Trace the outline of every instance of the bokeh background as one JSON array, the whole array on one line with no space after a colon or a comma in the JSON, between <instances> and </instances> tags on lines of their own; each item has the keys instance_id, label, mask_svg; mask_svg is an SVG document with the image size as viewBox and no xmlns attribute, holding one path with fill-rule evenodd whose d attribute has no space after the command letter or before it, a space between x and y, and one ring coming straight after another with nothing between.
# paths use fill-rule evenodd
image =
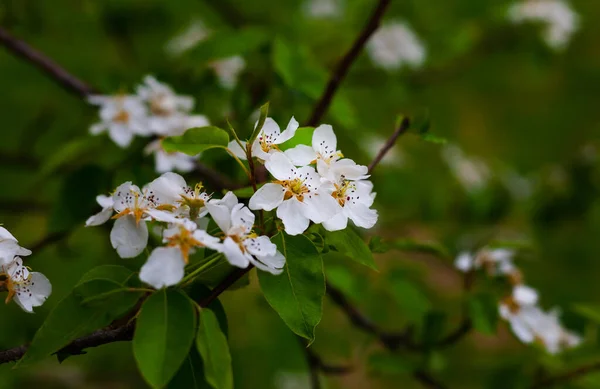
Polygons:
<instances>
[{"instance_id":1,"label":"bokeh background","mask_svg":"<svg viewBox=\"0 0 600 389\"><path fill-rule=\"evenodd\" d=\"M424 315L446 315L440 331L450 332L460 320L463 297L461 276L452 268L452 258L459 250L472 250L496 241L520 248L518 262L531 286L539 289L544 307L560 306L566 326L585 337L583 347L555 356L519 343L501 321L495 334L472 333L450 348L419 355L402 351L391 358L372 338L354 329L345 316L326 297L324 315L313 348L329 362L357 366L352 374L324 379L328 388L420 388L410 373L414 366L426 367L434 376L454 388L519 388L537 375L573 367L600 357L593 306L600 307L598 280L600 272L600 175L598 157L600 91L600 1L574 0L570 4L580 16L580 27L564 50L556 52L544 44L537 24L513 25L506 18L508 0L394 0L384 19L405 21L421 39L428 55L422 67L386 71L374 65L365 52L357 59L323 122L333 124L345 155L367 165L378 146L391 134L398 114L430 118L432 133L447 140L446 144L427 142L413 134L405 134L373 175L381 221L368 235L436 243L450 253L446 259L425 253L394 251L376 257L380 273L333 256L326 258L328 280L350 294L349 298L383 327L391 330L422 322ZM241 134L249 133L256 108L270 100L270 114L283 126L293 114L301 123L306 122L330 72L358 34L375 1L341 0L341 11L336 17L314 18L301 1L184 0L174 1L145 0L69 1L0 0L0 24L52 58L75 75L107 95L133 89L147 73L196 98L195 112L207 115L214 124L224 126L227 117ZM94 198L126 180L144 183L155 177L152 158L142 155L143 139L122 151L105 136L92 137L87 130L96 119L97 111L27 63L0 47L0 220L27 248L45 242L26 262L49 277L55 290L45 305L29 316L12 303L0 308L0 348L9 348L30 340L48 312L88 269L104 263L122 263L110 246L107 228L84 229L83 221L97 210ZM303 348L265 301L252 274L250 287L224 294L237 388L301 389L310 387ZM117 343L96 348L59 364L53 359L27 369L12 370L10 365L0 365L0 388L146 388L134 363L130 343ZM232 55L242 55L247 65L234 89L221 87L210 63ZM169 54L168 43L199 19L214 34L181 55ZM201 160L233 177L242 178L234 162L224 154L207 152ZM600 388L600 374L592 375L559 388ZM483 279L478 288L495 288Z\"/></svg>"}]
</instances>

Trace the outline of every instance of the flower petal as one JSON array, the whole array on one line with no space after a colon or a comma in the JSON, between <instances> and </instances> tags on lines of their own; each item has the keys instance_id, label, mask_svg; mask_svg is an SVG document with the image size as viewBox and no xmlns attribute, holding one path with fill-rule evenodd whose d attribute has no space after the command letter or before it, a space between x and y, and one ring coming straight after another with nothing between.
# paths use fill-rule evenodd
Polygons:
<instances>
[{"instance_id":1,"label":"flower petal","mask_svg":"<svg viewBox=\"0 0 600 389\"><path fill-rule=\"evenodd\" d=\"M127 215L117 219L110 233L110 238L112 246L121 258L132 258L137 256L144 250L147 245L148 239L148 231L146 223L142 221L137 225L134 217Z\"/></svg>"},{"instance_id":2,"label":"flower petal","mask_svg":"<svg viewBox=\"0 0 600 389\"><path fill-rule=\"evenodd\" d=\"M241 227L246 234L250 233L254 225L255 216L244 204L240 203L235 206L232 210L231 215L231 228Z\"/></svg>"},{"instance_id":3,"label":"flower petal","mask_svg":"<svg viewBox=\"0 0 600 389\"><path fill-rule=\"evenodd\" d=\"M223 253L230 264L234 266L242 268L246 268L249 264L249 260L244 254L241 250L237 243L233 241L229 236L224 240L222 248Z\"/></svg>"},{"instance_id":4,"label":"flower petal","mask_svg":"<svg viewBox=\"0 0 600 389\"><path fill-rule=\"evenodd\" d=\"M358 203L351 206L347 204L344 209L347 213L348 217L359 227L366 228L372 228L376 223L378 219L378 215L377 211L369 208L363 204Z\"/></svg>"},{"instance_id":5,"label":"flower petal","mask_svg":"<svg viewBox=\"0 0 600 389\"><path fill-rule=\"evenodd\" d=\"M304 214L305 210L304 205L294 198L292 198L283 202L277 209L277 215L282 221L284 225L286 233L290 235L297 235L302 233L309 227L309 219Z\"/></svg>"},{"instance_id":6,"label":"flower petal","mask_svg":"<svg viewBox=\"0 0 600 389\"><path fill-rule=\"evenodd\" d=\"M238 144L236 140L231 140L233 141L230 141L227 148L237 157L243 160L246 160L247 158L245 150ZM242 145L246 148L246 143L245 141L241 141Z\"/></svg>"},{"instance_id":7,"label":"flower petal","mask_svg":"<svg viewBox=\"0 0 600 389\"><path fill-rule=\"evenodd\" d=\"M258 257L265 256L272 256L276 254L277 248L275 244L273 244L267 236L260 236L256 238L249 238L244 240L244 245L249 253L253 255Z\"/></svg>"},{"instance_id":8,"label":"flower petal","mask_svg":"<svg viewBox=\"0 0 600 389\"><path fill-rule=\"evenodd\" d=\"M156 205L171 204L176 204L174 203L182 197L180 197L187 185L185 179L179 174L171 172L166 172L147 185L146 189L150 196L154 196L155 203Z\"/></svg>"},{"instance_id":9,"label":"flower petal","mask_svg":"<svg viewBox=\"0 0 600 389\"><path fill-rule=\"evenodd\" d=\"M347 228L348 221L348 217L345 212L339 212L333 217L329 219L322 222L325 229L329 231L338 231Z\"/></svg>"},{"instance_id":10,"label":"flower petal","mask_svg":"<svg viewBox=\"0 0 600 389\"><path fill-rule=\"evenodd\" d=\"M313 161L317 160L317 155L313 148L309 146L305 145L298 145L293 148L286 150L284 153L290 160L294 165L299 166L304 166L308 165Z\"/></svg>"},{"instance_id":11,"label":"flower petal","mask_svg":"<svg viewBox=\"0 0 600 389\"><path fill-rule=\"evenodd\" d=\"M249 204L249 208L253 210L257 210L262 209L268 211L272 210L279 206L282 202L284 198L285 190L281 185L273 183L267 183L257 190L257 191L250 199Z\"/></svg>"},{"instance_id":12,"label":"flower petal","mask_svg":"<svg viewBox=\"0 0 600 389\"><path fill-rule=\"evenodd\" d=\"M36 272L32 272L28 281L22 284L17 284L15 290L14 301L25 311L31 313L33 312L33 307L41 306L46 300L52 292L52 287L50 281L42 273Z\"/></svg>"},{"instance_id":13,"label":"flower petal","mask_svg":"<svg viewBox=\"0 0 600 389\"><path fill-rule=\"evenodd\" d=\"M312 146L315 151L323 156L331 154L336 152L337 146L337 139L331 125L322 124L314 130L312 141Z\"/></svg>"},{"instance_id":14,"label":"flower petal","mask_svg":"<svg viewBox=\"0 0 600 389\"><path fill-rule=\"evenodd\" d=\"M270 157L265 163L266 169L278 180L289 180L293 178L297 175L297 170L290 160L286 157L284 153L273 153Z\"/></svg>"},{"instance_id":15,"label":"flower petal","mask_svg":"<svg viewBox=\"0 0 600 389\"><path fill-rule=\"evenodd\" d=\"M277 138L274 142L276 144L280 144L290 139L294 136L297 129L298 129L299 125L298 121L293 117L292 117L286 128Z\"/></svg>"},{"instance_id":16,"label":"flower petal","mask_svg":"<svg viewBox=\"0 0 600 389\"><path fill-rule=\"evenodd\" d=\"M141 268L139 277L143 282L152 286L157 289L174 285L180 282L184 275L184 270L185 264L181 250L175 247L160 247L153 250L147 261Z\"/></svg>"},{"instance_id":17,"label":"flower petal","mask_svg":"<svg viewBox=\"0 0 600 389\"><path fill-rule=\"evenodd\" d=\"M85 225L86 227L93 226L97 226L103 224L108 221L111 217L113 213L113 209L111 208L107 208L105 209L104 209L100 212L90 217L86 220Z\"/></svg>"},{"instance_id":18,"label":"flower petal","mask_svg":"<svg viewBox=\"0 0 600 389\"><path fill-rule=\"evenodd\" d=\"M282 253L276 251L274 255L266 256L257 256L249 260L257 267L257 268L261 270L266 271L274 275L278 275L282 273L285 265L286 260Z\"/></svg>"}]
</instances>

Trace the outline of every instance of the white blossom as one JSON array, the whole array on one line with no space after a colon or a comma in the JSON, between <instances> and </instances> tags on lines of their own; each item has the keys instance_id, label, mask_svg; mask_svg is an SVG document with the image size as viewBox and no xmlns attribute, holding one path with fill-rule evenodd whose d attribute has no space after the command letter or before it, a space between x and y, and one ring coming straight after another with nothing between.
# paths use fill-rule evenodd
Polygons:
<instances>
[{"instance_id":1,"label":"white blossom","mask_svg":"<svg viewBox=\"0 0 600 389\"><path fill-rule=\"evenodd\" d=\"M12 299L26 312L32 313L34 307L41 306L49 296L52 290L49 280L42 274L38 272L32 272L24 265L20 257L15 257L11 263L2 266L2 272L6 277L6 284L9 294L6 300L7 302Z\"/></svg>"},{"instance_id":2,"label":"white blossom","mask_svg":"<svg viewBox=\"0 0 600 389\"><path fill-rule=\"evenodd\" d=\"M234 56L212 61L208 65L216 74L221 86L226 89L233 89L237 84L240 75L246 67L246 61L240 56Z\"/></svg>"},{"instance_id":3,"label":"white blossom","mask_svg":"<svg viewBox=\"0 0 600 389\"><path fill-rule=\"evenodd\" d=\"M305 14L309 17L314 19L318 19L335 18L340 17L342 13L342 0L305 0L303 4L303 9Z\"/></svg>"},{"instance_id":4,"label":"white blossom","mask_svg":"<svg viewBox=\"0 0 600 389\"><path fill-rule=\"evenodd\" d=\"M274 154L280 152L278 145L279 145L291 139L294 135L300 124L292 117L285 130L281 132L280 128L272 118L266 118L264 124L252 146L251 150L253 155L261 160L266 161ZM241 159L246 159L246 154L243 148L238 145L236 141L231 141L228 147L235 155ZM246 147L246 142L241 142L243 147ZM255 129L258 124L258 122L256 122Z\"/></svg>"},{"instance_id":5,"label":"white blossom","mask_svg":"<svg viewBox=\"0 0 600 389\"><path fill-rule=\"evenodd\" d=\"M489 167L480 159L467 157L459 147L454 145L447 145L442 150L442 156L448 165L451 171L455 177L468 192L476 192L486 187L491 178L491 173Z\"/></svg>"},{"instance_id":6,"label":"white blossom","mask_svg":"<svg viewBox=\"0 0 600 389\"><path fill-rule=\"evenodd\" d=\"M237 198L232 192L228 192L221 200L212 199L207 204L207 208L214 221L225 234L222 245L218 250L223 253L229 262L234 266L245 268L251 263L259 269L276 275L281 273L285 264L285 258L267 236L258 236L253 230L255 215L245 206L238 202Z\"/></svg>"},{"instance_id":7,"label":"white blossom","mask_svg":"<svg viewBox=\"0 0 600 389\"><path fill-rule=\"evenodd\" d=\"M400 68L405 65L414 68L418 68L424 63L426 56L426 52L425 48L420 40L416 35L406 24L399 22L393 22L380 27L373 35L367 44L367 51L373 62L378 66L387 70L395 70Z\"/></svg>"},{"instance_id":8,"label":"white blossom","mask_svg":"<svg viewBox=\"0 0 600 389\"><path fill-rule=\"evenodd\" d=\"M165 49L170 55L177 56L187 51L206 39L210 35L210 31L201 20L193 20L184 31L177 35L167 42Z\"/></svg>"},{"instance_id":9,"label":"white blossom","mask_svg":"<svg viewBox=\"0 0 600 389\"><path fill-rule=\"evenodd\" d=\"M373 184L367 180L360 180L354 181L343 178L338 179L340 180L334 182L328 181L322 185L322 190L330 195L336 201L335 216L334 216L323 221L323 226L330 231L335 231L347 228L348 219L352 220L358 227L365 228L372 228L376 223L378 219L378 212L370 208L373 204L375 197L375 193L373 193ZM345 175L341 174L342 178Z\"/></svg>"},{"instance_id":10,"label":"white blossom","mask_svg":"<svg viewBox=\"0 0 600 389\"><path fill-rule=\"evenodd\" d=\"M96 197L97 203L102 207L102 211L92 216L86 220L85 226L97 226L103 224L109 220L113 214L114 210L113 208L114 204L113 196L100 195Z\"/></svg>"},{"instance_id":11,"label":"white blossom","mask_svg":"<svg viewBox=\"0 0 600 389\"><path fill-rule=\"evenodd\" d=\"M540 22L546 25L543 33L543 37L548 46L556 50L560 50L565 48L569 42L574 32L578 29L579 23L579 17L566 1L562 0L526 0L513 4L508 11L508 19L514 23L521 23L529 21Z\"/></svg>"},{"instance_id":12,"label":"white blossom","mask_svg":"<svg viewBox=\"0 0 600 389\"><path fill-rule=\"evenodd\" d=\"M147 119L147 109L143 102L139 97L130 95L102 96L95 95L88 98L89 103L100 107L99 115L101 119L99 123L92 125L90 131L94 136L107 131L109 136L118 146L125 148L129 146L135 135L139 135L146 136L150 134Z\"/></svg>"},{"instance_id":13,"label":"white blossom","mask_svg":"<svg viewBox=\"0 0 600 389\"><path fill-rule=\"evenodd\" d=\"M184 173L190 172L194 170L196 166L197 157L192 156L179 152L166 152L162 146L161 140L157 140L148 144L144 150L146 154L153 154L155 161L155 170L159 173L163 173L176 171Z\"/></svg>"},{"instance_id":14,"label":"white blossom","mask_svg":"<svg viewBox=\"0 0 600 389\"><path fill-rule=\"evenodd\" d=\"M311 167L307 166L296 168L283 153L275 152L265 163L265 167L276 180L265 184L251 197L249 204L250 209L257 210L262 209L268 211L277 209L277 216L281 219L288 234L295 235L303 233L308 227L311 220L316 223L321 223L334 216L339 207L331 195L320 191L321 182L319 174Z\"/></svg>"}]
</instances>

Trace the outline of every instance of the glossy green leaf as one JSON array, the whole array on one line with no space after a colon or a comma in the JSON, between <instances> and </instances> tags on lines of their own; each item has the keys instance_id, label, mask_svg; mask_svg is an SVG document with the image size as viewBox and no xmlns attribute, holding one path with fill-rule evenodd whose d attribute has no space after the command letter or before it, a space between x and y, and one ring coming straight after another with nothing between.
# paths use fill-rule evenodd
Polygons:
<instances>
[{"instance_id":1,"label":"glossy green leaf","mask_svg":"<svg viewBox=\"0 0 600 389\"><path fill-rule=\"evenodd\" d=\"M194 307L189 299L178 291L163 289L150 296L143 304L138 320L133 340L133 349L135 358L140 371L145 380L154 388L163 388L177 372L188 355L193 342L195 330L195 316Z\"/></svg>"},{"instance_id":2,"label":"glossy green leaf","mask_svg":"<svg viewBox=\"0 0 600 389\"><path fill-rule=\"evenodd\" d=\"M182 364L178 371L167 386L167 389L209 389L213 387L205 380L204 373L204 367L201 359L196 349L192 348L192 349Z\"/></svg>"},{"instance_id":3,"label":"glossy green leaf","mask_svg":"<svg viewBox=\"0 0 600 389\"><path fill-rule=\"evenodd\" d=\"M315 328L321 320L323 299L325 292L325 283L322 258L317 249L307 237L302 235L290 236L281 232L272 238L272 242L276 244L279 251L286 257L286 265L282 274L277 276L264 272L258 272L261 288L268 302L293 332L313 342Z\"/></svg>"},{"instance_id":4,"label":"glossy green leaf","mask_svg":"<svg viewBox=\"0 0 600 389\"><path fill-rule=\"evenodd\" d=\"M138 292L125 292L121 290L133 273L124 267L107 265L96 268L84 275L76 287L55 306L35 335L27 352L18 364L20 366L36 362L58 351L74 339L88 334L99 328L106 326L132 309L142 295ZM87 297L117 289L119 293L113 293L94 304L83 303ZM61 359L67 356L62 355Z\"/></svg>"},{"instance_id":5,"label":"glossy green leaf","mask_svg":"<svg viewBox=\"0 0 600 389\"><path fill-rule=\"evenodd\" d=\"M229 141L229 136L226 131L214 126L192 128L186 131L183 135L179 136L169 137L162 140L162 145L166 152L181 152L189 155L194 156L206 150L214 148L227 148Z\"/></svg>"},{"instance_id":6,"label":"glossy green leaf","mask_svg":"<svg viewBox=\"0 0 600 389\"><path fill-rule=\"evenodd\" d=\"M373 255L369 247L357 233L352 228L345 228L347 229L336 231L327 231L325 236L327 244L333 245L338 252L352 259L357 262L366 266L374 270L378 270L374 260Z\"/></svg>"},{"instance_id":7,"label":"glossy green leaf","mask_svg":"<svg viewBox=\"0 0 600 389\"><path fill-rule=\"evenodd\" d=\"M315 127L299 127L295 133L294 137L280 145L280 149L284 151L292 148L298 145L305 145L312 146L312 139Z\"/></svg>"},{"instance_id":8,"label":"glossy green leaf","mask_svg":"<svg viewBox=\"0 0 600 389\"><path fill-rule=\"evenodd\" d=\"M492 294L484 293L480 293L471 297L468 303L469 315L473 323L474 329L484 334L492 335L496 333L498 318L498 314L497 301Z\"/></svg>"},{"instance_id":9,"label":"glossy green leaf","mask_svg":"<svg viewBox=\"0 0 600 389\"><path fill-rule=\"evenodd\" d=\"M196 338L196 345L204 363L205 380L215 389L233 389L233 374L231 362L231 357L227 338L222 331L216 315L211 309L203 308L200 312L200 321Z\"/></svg>"}]
</instances>

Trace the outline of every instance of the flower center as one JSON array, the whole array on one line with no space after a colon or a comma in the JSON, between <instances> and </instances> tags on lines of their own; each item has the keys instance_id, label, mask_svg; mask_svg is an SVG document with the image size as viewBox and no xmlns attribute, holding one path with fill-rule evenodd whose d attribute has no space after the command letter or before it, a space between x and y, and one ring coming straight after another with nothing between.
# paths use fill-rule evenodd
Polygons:
<instances>
[{"instance_id":1,"label":"flower center","mask_svg":"<svg viewBox=\"0 0 600 389\"><path fill-rule=\"evenodd\" d=\"M188 206L190 210L190 218L195 219L198 215L201 208L205 206L206 201L210 199L210 195L209 195L202 191L203 187L203 183L197 183L194 189L188 187L184 188L184 194L180 195L181 199L177 201L179 204Z\"/></svg>"},{"instance_id":2,"label":"flower center","mask_svg":"<svg viewBox=\"0 0 600 389\"><path fill-rule=\"evenodd\" d=\"M182 253L186 265L189 261L189 255L191 250L195 247L203 247L203 244L193 237L193 233L181 225L179 234L171 236L167 238L167 246L172 247L179 247Z\"/></svg>"},{"instance_id":3,"label":"flower center","mask_svg":"<svg viewBox=\"0 0 600 389\"><path fill-rule=\"evenodd\" d=\"M299 178L295 178L288 180L276 181L274 182L282 186L283 186L285 192L284 196L284 200L287 200L295 196L301 203L304 199L304 196L310 192L309 188L306 186L305 181Z\"/></svg>"},{"instance_id":4,"label":"flower center","mask_svg":"<svg viewBox=\"0 0 600 389\"><path fill-rule=\"evenodd\" d=\"M165 103L166 96L162 94L159 94L151 99L150 104L150 109L153 114L157 116L168 116L172 113L171 112L167 107L165 107L164 101Z\"/></svg>"},{"instance_id":5,"label":"flower center","mask_svg":"<svg viewBox=\"0 0 600 389\"><path fill-rule=\"evenodd\" d=\"M125 110L121 108L113 118L113 121L116 123L128 124L130 117L129 113Z\"/></svg>"},{"instance_id":6,"label":"flower center","mask_svg":"<svg viewBox=\"0 0 600 389\"><path fill-rule=\"evenodd\" d=\"M260 145L263 152L268 153L272 150L279 150L279 147L275 144L273 143L274 139L272 135L266 135L262 132L258 139Z\"/></svg>"},{"instance_id":7,"label":"flower center","mask_svg":"<svg viewBox=\"0 0 600 389\"><path fill-rule=\"evenodd\" d=\"M521 308L520 306L512 296L505 298L502 302L508 307L509 311L513 314L518 314Z\"/></svg>"},{"instance_id":8,"label":"flower center","mask_svg":"<svg viewBox=\"0 0 600 389\"><path fill-rule=\"evenodd\" d=\"M337 200L340 206L344 207L346 202L351 200L351 196L346 192L350 189L354 189L354 185L349 181L347 180L342 183L342 185L334 184L335 189L332 193L332 197Z\"/></svg>"}]
</instances>

